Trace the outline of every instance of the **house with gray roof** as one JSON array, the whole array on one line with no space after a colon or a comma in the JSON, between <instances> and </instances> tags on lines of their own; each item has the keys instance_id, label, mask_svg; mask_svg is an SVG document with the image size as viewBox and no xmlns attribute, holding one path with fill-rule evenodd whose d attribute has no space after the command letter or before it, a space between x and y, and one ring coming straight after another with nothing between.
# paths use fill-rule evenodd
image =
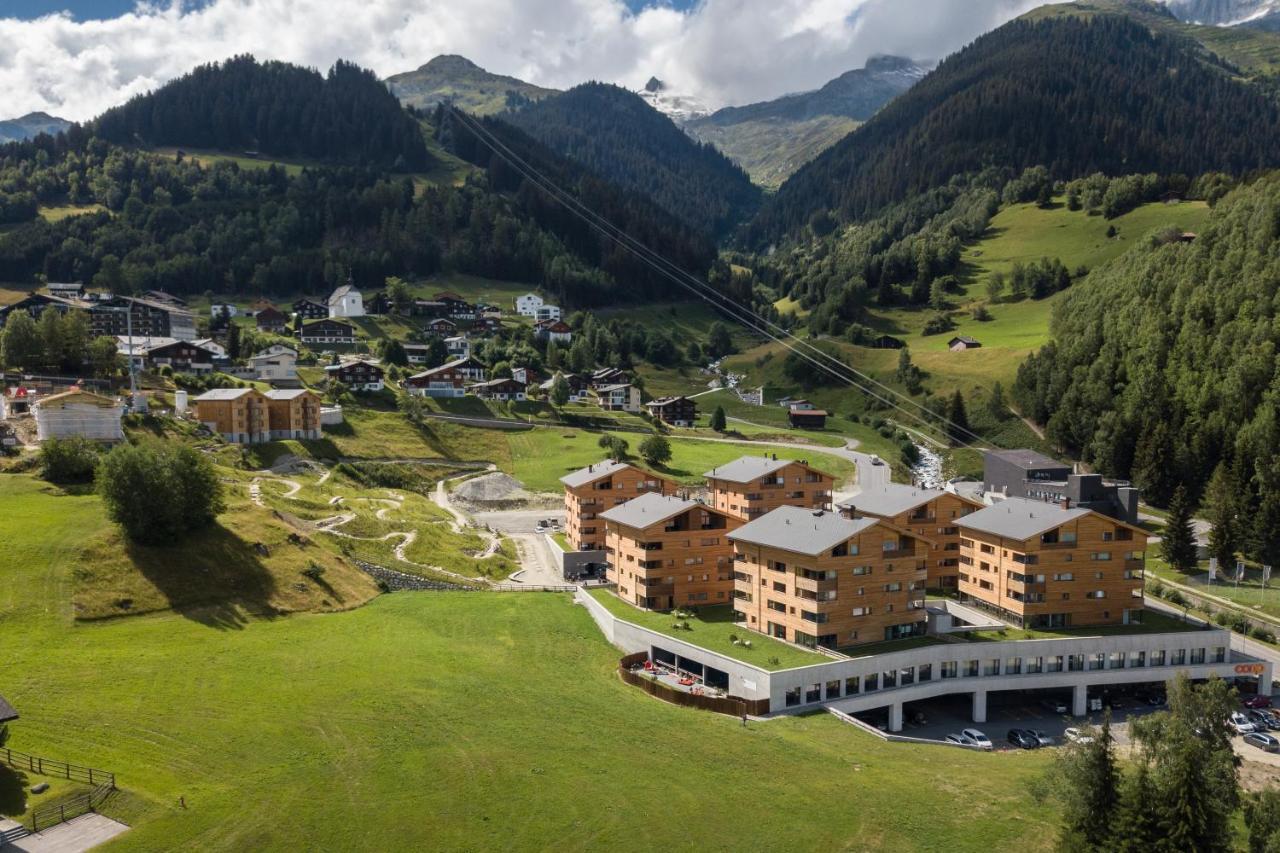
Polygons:
<instances>
[{"instance_id":1,"label":"house with gray roof","mask_svg":"<svg viewBox=\"0 0 1280 853\"><path fill-rule=\"evenodd\" d=\"M837 514L820 510L807 510L787 505L773 510L728 534L728 538L736 543L746 543L763 547L780 549L807 556L818 556L879 523L877 519L866 518L850 519Z\"/></svg>"}]
</instances>

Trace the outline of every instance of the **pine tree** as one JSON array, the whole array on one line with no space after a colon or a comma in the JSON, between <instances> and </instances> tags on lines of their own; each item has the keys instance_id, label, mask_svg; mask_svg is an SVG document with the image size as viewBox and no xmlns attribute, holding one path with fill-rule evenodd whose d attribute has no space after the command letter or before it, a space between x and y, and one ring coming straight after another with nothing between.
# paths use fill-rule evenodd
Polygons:
<instances>
[{"instance_id":1,"label":"pine tree","mask_svg":"<svg viewBox=\"0 0 1280 853\"><path fill-rule=\"evenodd\" d=\"M1005 419L1009 416L1008 405L1003 387L998 380L993 387L991 392L987 400L987 413L993 420L1000 421Z\"/></svg>"},{"instance_id":2,"label":"pine tree","mask_svg":"<svg viewBox=\"0 0 1280 853\"><path fill-rule=\"evenodd\" d=\"M238 360L241 356L241 337L239 325L233 322L229 322L227 333L227 357L233 361Z\"/></svg>"},{"instance_id":3,"label":"pine tree","mask_svg":"<svg viewBox=\"0 0 1280 853\"><path fill-rule=\"evenodd\" d=\"M1064 850L1107 850L1119 801L1119 778L1114 752L1114 743L1110 728L1110 715L1107 711L1100 732L1091 742L1068 747L1061 764L1064 797L1062 822L1058 846Z\"/></svg>"},{"instance_id":4,"label":"pine tree","mask_svg":"<svg viewBox=\"0 0 1280 853\"><path fill-rule=\"evenodd\" d=\"M710 428L717 432L724 432L726 428L727 419L725 411L723 407L718 405L714 411L710 419Z\"/></svg>"},{"instance_id":5,"label":"pine tree","mask_svg":"<svg viewBox=\"0 0 1280 853\"><path fill-rule=\"evenodd\" d=\"M1205 514L1211 525L1209 536L1210 555L1217 559L1220 569L1225 571L1234 564L1241 535L1238 520L1239 487L1233 468L1224 460L1216 467L1205 493Z\"/></svg>"},{"instance_id":6,"label":"pine tree","mask_svg":"<svg viewBox=\"0 0 1280 853\"><path fill-rule=\"evenodd\" d=\"M1149 853L1160 848L1160 841L1163 837L1158 814L1152 806L1158 796L1149 765L1143 760L1138 760L1130 776L1122 781L1119 803L1111 827L1111 837L1106 849L1122 853Z\"/></svg>"},{"instance_id":7,"label":"pine tree","mask_svg":"<svg viewBox=\"0 0 1280 853\"><path fill-rule=\"evenodd\" d=\"M550 393L551 402L558 407L562 407L569 401L570 393L570 388L566 379L561 373L557 373L554 378Z\"/></svg>"},{"instance_id":8,"label":"pine tree","mask_svg":"<svg viewBox=\"0 0 1280 853\"><path fill-rule=\"evenodd\" d=\"M1249 853L1272 853L1280 849L1280 790L1269 788L1263 791L1247 795L1244 804L1244 818L1249 836Z\"/></svg>"},{"instance_id":9,"label":"pine tree","mask_svg":"<svg viewBox=\"0 0 1280 853\"><path fill-rule=\"evenodd\" d=\"M960 390L956 389L946 408L946 422L945 426L949 437L953 444L962 444L967 440L970 428L965 403Z\"/></svg>"},{"instance_id":10,"label":"pine tree","mask_svg":"<svg viewBox=\"0 0 1280 853\"><path fill-rule=\"evenodd\" d=\"M1180 484L1175 488L1169 507L1169 517L1161 537L1161 555L1170 566L1182 572L1189 572L1195 569L1197 562L1197 550L1192 520L1193 509L1185 487Z\"/></svg>"},{"instance_id":11,"label":"pine tree","mask_svg":"<svg viewBox=\"0 0 1280 853\"><path fill-rule=\"evenodd\" d=\"M1160 413L1149 428L1143 432L1137 443L1133 464L1133 479L1143 490L1143 497L1157 506L1167 505L1177 482L1174 452L1169 424L1158 405L1152 408Z\"/></svg>"}]
</instances>

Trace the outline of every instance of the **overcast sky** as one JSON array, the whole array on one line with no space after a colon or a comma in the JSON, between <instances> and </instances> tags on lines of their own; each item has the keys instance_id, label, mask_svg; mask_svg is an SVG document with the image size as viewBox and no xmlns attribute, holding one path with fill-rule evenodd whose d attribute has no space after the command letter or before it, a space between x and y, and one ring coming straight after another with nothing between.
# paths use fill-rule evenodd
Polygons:
<instances>
[{"instance_id":1,"label":"overcast sky","mask_svg":"<svg viewBox=\"0 0 1280 853\"><path fill-rule=\"evenodd\" d=\"M935 60L1044 0L667 0L289 0L190 0L180 3L121 0L0 0L0 120L39 110L82 121L133 95L150 90L196 65L242 53L327 69L338 57L352 60L385 76L416 68L440 53L459 53L492 71L560 89L593 78L638 88L653 74L665 80L672 89L697 95L714 107L767 99L816 86L882 52Z\"/></svg>"}]
</instances>

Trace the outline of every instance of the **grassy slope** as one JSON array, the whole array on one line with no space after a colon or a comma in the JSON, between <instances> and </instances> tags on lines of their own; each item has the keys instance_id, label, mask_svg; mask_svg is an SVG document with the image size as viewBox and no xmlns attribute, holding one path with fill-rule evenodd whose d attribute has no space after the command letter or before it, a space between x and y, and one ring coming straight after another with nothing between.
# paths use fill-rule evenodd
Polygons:
<instances>
[{"instance_id":1,"label":"grassy slope","mask_svg":"<svg viewBox=\"0 0 1280 853\"><path fill-rule=\"evenodd\" d=\"M695 123L689 130L701 141L709 142L745 169L755 183L769 189L776 189L796 170L859 126L861 122L847 117L825 115L802 121L787 121L778 119L745 121L729 126L721 126L708 122Z\"/></svg>"},{"instance_id":2,"label":"grassy slope","mask_svg":"<svg viewBox=\"0 0 1280 853\"><path fill-rule=\"evenodd\" d=\"M322 844L332 849L705 849L744 848L925 850L1048 849L1054 815L1025 792L1050 759L1038 754L937 753L936 748L884 744L822 714L742 727L738 720L666 705L620 683L613 673L619 654L605 643L584 611L555 595L395 594L353 611L211 626L173 613L73 625L69 598L82 530L98 516L94 500L28 490L0 516L0 536L10 557L0 569L5 694L23 713L12 729L13 747L115 770L128 793L114 812L135 827L103 850L297 850ZM744 823L736 809L707 809L708 802L747 802L759 819Z\"/></svg>"}]
</instances>

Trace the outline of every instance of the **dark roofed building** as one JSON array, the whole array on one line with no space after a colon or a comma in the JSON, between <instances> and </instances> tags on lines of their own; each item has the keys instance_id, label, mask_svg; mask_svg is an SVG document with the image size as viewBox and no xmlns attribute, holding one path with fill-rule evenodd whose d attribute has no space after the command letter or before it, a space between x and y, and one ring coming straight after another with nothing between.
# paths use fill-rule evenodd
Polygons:
<instances>
[{"instance_id":1,"label":"dark roofed building","mask_svg":"<svg viewBox=\"0 0 1280 853\"><path fill-rule=\"evenodd\" d=\"M825 428L825 423L828 413L824 410L812 408L803 408L796 406L791 406L788 412L788 417L791 428L821 430Z\"/></svg>"},{"instance_id":2,"label":"dark roofed building","mask_svg":"<svg viewBox=\"0 0 1280 853\"><path fill-rule=\"evenodd\" d=\"M884 334L871 339L868 345L872 348L902 349L906 344L901 340L886 334Z\"/></svg>"},{"instance_id":3,"label":"dark roofed building","mask_svg":"<svg viewBox=\"0 0 1280 853\"><path fill-rule=\"evenodd\" d=\"M669 425L679 427L693 427L697 417L697 407L695 401L685 396L673 397L668 396L649 401L646 405L652 417Z\"/></svg>"},{"instance_id":4,"label":"dark roofed building","mask_svg":"<svg viewBox=\"0 0 1280 853\"><path fill-rule=\"evenodd\" d=\"M1071 466L1030 449L984 451L984 490L1012 497L1023 497L1047 502L1080 506L1130 524L1137 524L1140 492L1127 481L1105 480L1101 474L1075 474Z\"/></svg>"},{"instance_id":5,"label":"dark roofed building","mask_svg":"<svg viewBox=\"0 0 1280 853\"><path fill-rule=\"evenodd\" d=\"M257 312L255 316L256 325L259 330L268 332L277 333L283 332L289 320L289 316L273 306L268 306Z\"/></svg>"},{"instance_id":6,"label":"dark roofed building","mask_svg":"<svg viewBox=\"0 0 1280 853\"><path fill-rule=\"evenodd\" d=\"M301 298L292 303L292 309L303 320L323 319L328 317L328 305L317 300L308 298Z\"/></svg>"},{"instance_id":7,"label":"dark roofed building","mask_svg":"<svg viewBox=\"0 0 1280 853\"><path fill-rule=\"evenodd\" d=\"M0 724L18 719L19 716L15 708L2 696L0 696Z\"/></svg>"},{"instance_id":8,"label":"dark roofed building","mask_svg":"<svg viewBox=\"0 0 1280 853\"><path fill-rule=\"evenodd\" d=\"M948 348L952 351L959 351L979 348L982 346L980 342L971 337L965 336L954 336L948 343Z\"/></svg>"}]
</instances>

